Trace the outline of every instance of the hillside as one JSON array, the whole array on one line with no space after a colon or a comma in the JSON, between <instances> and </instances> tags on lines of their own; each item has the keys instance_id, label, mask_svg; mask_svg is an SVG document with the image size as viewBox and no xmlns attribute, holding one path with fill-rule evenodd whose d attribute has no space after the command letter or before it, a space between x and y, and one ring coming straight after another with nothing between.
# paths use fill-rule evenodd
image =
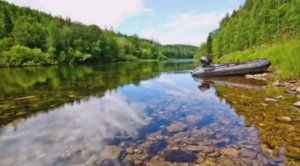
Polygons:
<instances>
[{"instance_id":1,"label":"hillside","mask_svg":"<svg viewBox=\"0 0 300 166\"><path fill-rule=\"evenodd\" d=\"M254 0L246 0L245 4L231 14L227 14L220 23L220 27L214 31L210 33L206 43L202 44L198 50L196 58L203 55L208 55L219 61L235 61L235 62L255 59L260 58L267 58L271 60L279 77L283 78L300 77L300 56L298 53L300 49L298 45L300 41L299 37L300 31L300 0L264 0L260 1Z\"/></svg>"},{"instance_id":2,"label":"hillside","mask_svg":"<svg viewBox=\"0 0 300 166\"><path fill-rule=\"evenodd\" d=\"M107 30L101 29L95 25L84 25L77 22L73 22L69 19L64 19L60 17L55 17L29 8L16 6L0 0L0 66L12 66L35 65L64 64L84 63L93 62L100 63L122 61L127 61L141 59L156 59L179 58L191 58L197 48L190 46L164 46L157 42L140 38L137 36L129 36Z\"/></svg>"}]
</instances>

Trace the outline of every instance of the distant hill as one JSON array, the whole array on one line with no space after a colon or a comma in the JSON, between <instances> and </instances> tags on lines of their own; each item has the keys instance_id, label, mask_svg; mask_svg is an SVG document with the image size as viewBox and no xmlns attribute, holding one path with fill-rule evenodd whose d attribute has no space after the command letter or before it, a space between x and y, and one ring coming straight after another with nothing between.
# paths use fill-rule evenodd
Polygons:
<instances>
[{"instance_id":1,"label":"distant hill","mask_svg":"<svg viewBox=\"0 0 300 166\"><path fill-rule=\"evenodd\" d=\"M140 38L137 36L129 36L111 31L101 29L95 25L86 25L59 17L55 17L45 13L25 7L20 7L0 0L0 66L44 65L55 64L94 63L100 63L120 61L128 61L142 59L156 59L179 58L191 58L197 49L196 47L188 46L164 46L155 41Z\"/></svg>"},{"instance_id":2,"label":"distant hill","mask_svg":"<svg viewBox=\"0 0 300 166\"><path fill-rule=\"evenodd\" d=\"M300 30L300 0L246 0L245 4L231 14L227 14L220 23L220 27L214 31L210 33L206 43L202 44L198 50L196 57L197 58L203 55L207 55L214 58L215 60L228 61L241 61L259 58L267 58L272 60L273 64L278 70L278 74L282 77L300 77L300 56L298 53L300 49L298 46L300 42L299 38Z\"/></svg>"}]
</instances>

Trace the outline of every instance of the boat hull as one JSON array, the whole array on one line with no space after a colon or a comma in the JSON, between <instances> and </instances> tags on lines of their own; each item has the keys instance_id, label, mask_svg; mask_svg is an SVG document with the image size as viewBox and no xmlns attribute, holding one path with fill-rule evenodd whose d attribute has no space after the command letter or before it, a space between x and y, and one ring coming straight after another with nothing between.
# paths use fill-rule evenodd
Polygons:
<instances>
[{"instance_id":1,"label":"boat hull","mask_svg":"<svg viewBox=\"0 0 300 166\"><path fill-rule=\"evenodd\" d=\"M265 72L269 68L271 64L269 60L268 60L262 59L264 60L258 60L244 63L236 64L231 64L215 65L211 67L207 68L197 68L191 72L192 76L199 77L212 77L229 76L242 75L251 74L255 74Z\"/></svg>"}]
</instances>

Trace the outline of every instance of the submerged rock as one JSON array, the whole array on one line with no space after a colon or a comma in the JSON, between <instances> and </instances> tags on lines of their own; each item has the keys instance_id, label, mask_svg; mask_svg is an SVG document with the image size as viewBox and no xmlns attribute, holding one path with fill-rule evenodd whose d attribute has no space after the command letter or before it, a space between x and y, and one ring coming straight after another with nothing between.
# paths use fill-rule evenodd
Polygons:
<instances>
[{"instance_id":1,"label":"submerged rock","mask_svg":"<svg viewBox=\"0 0 300 166\"><path fill-rule=\"evenodd\" d=\"M195 123L199 122L202 118L201 116L194 115L190 115L188 116L187 116L186 120L191 123Z\"/></svg>"},{"instance_id":2,"label":"submerged rock","mask_svg":"<svg viewBox=\"0 0 300 166\"><path fill-rule=\"evenodd\" d=\"M197 157L196 155L192 153L188 153L183 151L169 151L164 154L164 158L166 161L173 162L184 163L188 162L192 162L196 161Z\"/></svg>"},{"instance_id":3,"label":"submerged rock","mask_svg":"<svg viewBox=\"0 0 300 166\"><path fill-rule=\"evenodd\" d=\"M279 87L277 86L282 86L282 84L278 81L275 82L271 85L276 86Z\"/></svg>"},{"instance_id":4,"label":"submerged rock","mask_svg":"<svg viewBox=\"0 0 300 166\"><path fill-rule=\"evenodd\" d=\"M148 150L148 154L153 155L154 155L158 154L161 150L165 149L168 144L165 140L160 140L158 141L157 141L150 145L149 149Z\"/></svg>"},{"instance_id":5,"label":"submerged rock","mask_svg":"<svg viewBox=\"0 0 300 166\"><path fill-rule=\"evenodd\" d=\"M86 166L90 166L94 165L97 161L97 156L96 155L92 155L86 162L85 164Z\"/></svg>"},{"instance_id":6,"label":"submerged rock","mask_svg":"<svg viewBox=\"0 0 300 166\"><path fill-rule=\"evenodd\" d=\"M296 88L296 90L299 94L300 92L300 87Z\"/></svg>"},{"instance_id":7,"label":"submerged rock","mask_svg":"<svg viewBox=\"0 0 300 166\"><path fill-rule=\"evenodd\" d=\"M292 122L292 119L290 117L286 116L280 116L282 117L277 117L277 120L281 122Z\"/></svg>"},{"instance_id":8,"label":"submerged rock","mask_svg":"<svg viewBox=\"0 0 300 166\"><path fill-rule=\"evenodd\" d=\"M222 166L232 166L236 164L232 161L233 160L228 159L227 159L222 162Z\"/></svg>"},{"instance_id":9,"label":"submerged rock","mask_svg":"<svg viewBox=\"0 0 300 166\"><path fill-rule=\"evenodd\" d=\"M268 103L274 103L279 101L276 99L271 98L267 98L264 100Z\"/></svg>"},{"instance_id":10,"label":"submerged rock","mask_svg":"<svg viewBox=\"0 0 300 166\"><path fill-rule=\"evenodd\" d=\"M174 123L173 123L169 126L167 128L168 131L172 133L180 132L186 129L187 127L187 125L181 122L176 122Z\"/></svg>"},{"instance_id":11,"label":"submerged rock","mask_svg":"<svg viewBox=\"0 0 300 166\"><path fill-rule=\"evenodd\" d=\"M126 149L126 153L131 154L135 153L134 152L134 149L130 147Z\"/></svg>"},{"instance_id":12,"label":"submerged rock","mask_svg":"<svg viewBox=\"0 0 300 166\"><path fill-rule=\"evenodd\" d=\"M264 74L255 74L253 75L249 74L245 76L247 79L252 79L261 80L265 80L268 76L268 74L266 73L262 73Z\"/></svg>"},{"instance_id":13,"label":"submerged rock","mask_svg":"<svg viewBox=\"0 0 300 166\"><path fill-rule=\"evenodd\" d=\"M106 146L103 151L102 150L101 156L106 159L116 160L119 159L122 153L122 152L121 148L120 148L116 146Z\"/></svg>"},{"instance_id":14,"label":"submerged rock","mask_svg":"<svg viewBox=\"0 0 300 166\"><path fill-rule=\"evenodd\" d=\"M222 149L221 152L220 150L221 154L226 155L232 157L239 157L239 153L236 149L230 148L224 148L226 149Z\"/></svg>"},{"instance_id":15,"label":"submerged rock","mask_svg":"<svg viewBox=\"0 0 300 166\"><path fill-rule=\"evenodd\" d=\"M169 162L159 162L154 165L158 166L173 166L173 164Z\"/></svg>"},{"instance_id":16,"label":"submerged rock","mask_svg":"<svg viewBox=\"0 0 300 166\"><path fill-rule=\"evenodd\" d=\"M197 152L210 153L214 152L214 149L212 147L208 146L200 146L190 145L186 147L186 150L193 152Z\"/></svg>"},{"instance_id":17,"label":"submerged rock","mask_svg":"<svg viewBox=\"0 0 300 166\"><path fill-rule=\"evenodd\" d=\"M295 107L300 108L300 101L299 101L294 104Z\"/></svg>"},{"instance_id":18,"label":"submerged rock","mask_svg":"<svg viewBox=\"0 0 300 166\"><path fill-rule=\"evenodd\" d=\"M298 93L294 90L288 89L284 91L286 92L284 93L292 94L296 94Z\"/></svg>"},{"instance_id":19,"label":"submerged rock","mask_svg":"<svg viewBox=\"0 0 300 166\"><path fill-rule=\"evenodd\" d=\"M256 158L257 153L253 151L247 149L243 149L241 153L241 157L250 158L254 159L255 158Z\"/></svg>"}]
</instances>

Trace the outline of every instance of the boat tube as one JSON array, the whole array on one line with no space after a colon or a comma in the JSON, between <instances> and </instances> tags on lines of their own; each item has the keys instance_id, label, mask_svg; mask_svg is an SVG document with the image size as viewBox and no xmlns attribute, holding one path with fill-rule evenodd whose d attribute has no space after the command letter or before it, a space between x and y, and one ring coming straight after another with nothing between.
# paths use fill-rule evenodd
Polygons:
<instances>
[{"instance_id":1,"label":"boat tube","mask_svg":"<svg viewBox=\"0 0 300 166\"><path fill-rule=\"evenodd\" d=\"M197 68L191 72L192 76L199 77L210 77L229 76L241 75L252 74L256 74L265 72L270 67L271 63L269 60L265 59L260 59L262 60L248 61L250 62L240 63L230 63L226 64L212 65L208 67L203 67L205 68L199 67Z\"/></svg>"}]
</instances>

